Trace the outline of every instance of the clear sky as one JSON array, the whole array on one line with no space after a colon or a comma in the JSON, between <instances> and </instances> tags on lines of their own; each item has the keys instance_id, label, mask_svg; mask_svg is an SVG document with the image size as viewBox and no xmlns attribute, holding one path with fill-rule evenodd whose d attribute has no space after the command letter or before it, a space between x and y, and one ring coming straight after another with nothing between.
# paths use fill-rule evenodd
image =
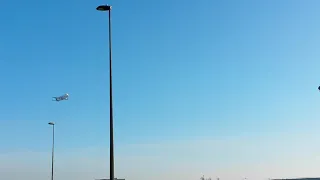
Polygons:
<instances>
[{"instance_id":1,"label":"clear sky","mask_svg":"<svg viewBox=\"0 0 320 180\"><path fill-rule=\"evenodd\" d=\"M35 0L23 1L1 0L0 15L0 95L0 179L7 180L31 179L36 180L50 179L51 127L46 123L56 121L55 180L75 179L80 180L90 180L109 177L109 148L108 24L107 13L95 11L97 5L109 3L113 6L112 15L114 86L115 168L116 177L131 180L160 180L169 179L198 180L202 176L229 180L281 178L319 176L320 156L320 94L317 88L320 83L320 20L319 1L277 0L262 1L256 0L219 0L137 0L133 1L119 0L104 1L100 0L67 0L45 1ZM70 100L58 103L52 101L50 97L70 93Z\"/></svg>"}]
</instances>

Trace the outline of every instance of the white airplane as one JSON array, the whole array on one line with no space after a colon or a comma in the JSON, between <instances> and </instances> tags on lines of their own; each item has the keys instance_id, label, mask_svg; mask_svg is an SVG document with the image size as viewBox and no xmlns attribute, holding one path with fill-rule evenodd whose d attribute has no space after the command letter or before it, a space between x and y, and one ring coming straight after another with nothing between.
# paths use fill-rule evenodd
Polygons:
<instances>
[{"instance_id":1,"label":"white airplane","mask_svg":"<svg viewBox=\"0 0 320 180\"><path fill-rule=\"evenodd\" d=\"M68 100L69 96L67 93L63 95L58 97L52 97L54 98L53 101L57 101Z\"/></svg>"}]
</instances>

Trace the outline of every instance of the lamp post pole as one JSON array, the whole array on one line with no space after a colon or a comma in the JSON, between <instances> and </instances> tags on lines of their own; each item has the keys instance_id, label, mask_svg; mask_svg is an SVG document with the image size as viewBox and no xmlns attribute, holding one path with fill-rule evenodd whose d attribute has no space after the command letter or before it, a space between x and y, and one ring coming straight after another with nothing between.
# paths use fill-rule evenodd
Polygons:
<instances>
[{"instance_id":1,"label":"lamp post pole","mask_svg":"<svg viewBox=\"0 0 320 180\"><path fill-rule=\"evenodd\" d=\"M108 11L108 15L109 31L109 80L110 86L109 84L110 89L109 92L110 92L109 96L110 110L110 151L110 180L114 180L114 146L113 127L113 109L112 82L112 52L111 33L111 6L107 5L101 5L97 7L96 10L101 11Z\"/></svg>"},{"instance_id":2,"label":"lamp post pole","mask_svg":"<svg viewBox=\"0 0 320 180\"><path fill-rule=\"evenodd\" d=\"M52 134L53 132L52 136L53 134L52 139L53 137L52 142L52 152L51 167L51 180L53 180L53 178L54 172L53 174L54 170L54 128L55 124L52 122L47 123L52 126Z\"/></svg>"}]
</instances>

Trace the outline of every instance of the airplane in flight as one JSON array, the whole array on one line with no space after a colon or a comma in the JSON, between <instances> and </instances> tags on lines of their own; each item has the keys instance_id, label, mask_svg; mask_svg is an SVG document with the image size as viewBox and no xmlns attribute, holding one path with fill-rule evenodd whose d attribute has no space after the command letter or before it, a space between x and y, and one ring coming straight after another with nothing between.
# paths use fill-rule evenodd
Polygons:
<instances>
[{"instance_id":1,"label":"airplane in flight","mask_svg":"<svg viewBox=\"0 0 320 180\"><path fill-rule=\"evenodd\" d=\"M58 97L52 97L55 98L51 100L53 101L57 101L58 102L64 100L68 100L69 96L67 93L63 95Z\"/></svg>"}]
</instances>

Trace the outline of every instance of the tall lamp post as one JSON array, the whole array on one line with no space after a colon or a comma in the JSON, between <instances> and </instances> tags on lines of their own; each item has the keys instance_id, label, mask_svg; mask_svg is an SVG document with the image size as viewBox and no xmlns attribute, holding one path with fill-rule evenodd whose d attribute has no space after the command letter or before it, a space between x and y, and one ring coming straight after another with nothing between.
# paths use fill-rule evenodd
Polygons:
<instances>
[{"instance_id":1,"label":"tall lamp post","mask_svg":"<svg viewBox=\"0 0 320 180\"><path fill-rule=\"evenodd\" d=\"M112 55L111 57L112 52L111 36L111 6L107 5L101 5L97 7L96 10L101 11L108 11L108 15L109 31L109 73L110 91L109 97L110 101L110 180L114 180L114 145L113 140L114 142L113 133L113 110L112 91Z\"/></svg>"},{"instance_id":2,"label":"tall lamp post","mask_svg":"<svg viewBox=\"0 0 320 180\"><path fill-rule=\"evenodd\" d=\"M52 152L51 167L51 180L53 180L53 171L54 157L54 126L55 126L54 122L49 122L48 124L52 126L52 132L53 134L52 139L53 137L52 142Z\"/></svg>"}]
</instances>

